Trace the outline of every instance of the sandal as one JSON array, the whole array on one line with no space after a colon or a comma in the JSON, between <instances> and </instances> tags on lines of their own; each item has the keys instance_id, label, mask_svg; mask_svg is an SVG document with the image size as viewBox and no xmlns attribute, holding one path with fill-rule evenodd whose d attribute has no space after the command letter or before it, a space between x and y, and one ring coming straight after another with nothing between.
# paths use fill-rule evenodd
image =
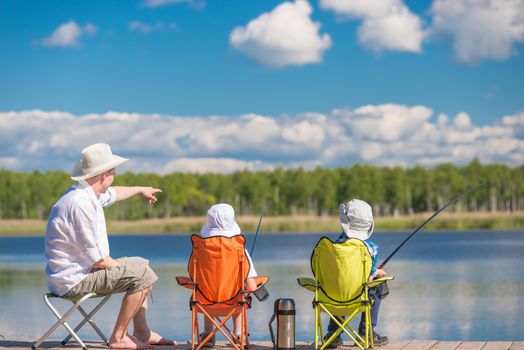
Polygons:
<instances>
[{"instance_id":1,"label":"sandal","mask_svg":"<svg viewBox=\"0 0 524 350\"><path fill-rule=\"evenodd\" d=\"M239 347L241 346L241 335L235 335L233 339L236 345ZM246 337L244 344L244 349L248 349L249 343L247 338Z\"/></svg>"},{"instance_id":2,"label":"sandal","mask_svg":"<svg viewBox=\"0 0 524 350\"><path fill-rule=\"evenodd\" d=\"M214 335L201 347L214 347L216 342L215 341L215 337ZM199 336L199 345L208 337L210 333L201 333Z\"/></svg>"}]
</instances>

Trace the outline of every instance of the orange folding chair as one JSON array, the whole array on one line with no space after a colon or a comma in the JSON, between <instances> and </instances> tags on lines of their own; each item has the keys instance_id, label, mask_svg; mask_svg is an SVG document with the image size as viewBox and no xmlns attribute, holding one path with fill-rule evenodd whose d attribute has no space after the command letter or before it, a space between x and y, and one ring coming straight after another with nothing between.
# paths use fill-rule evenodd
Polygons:
<instances>
[{"instance_id":1,"label":"orange folding chair","mask_svg":"<svg viewBox=\"0 0 524 350\"><path fill-rule=\"evenodd\" d=\"M214 337L217 332L221 333L236 350L240 350L248 347L248 329L246 313L251 300L250 292L246 290L246 281L249 269L249 261L245 254L245 236L239 235L230 237L218 236L203 238L197 235L192 235L192 252L188 264L189 277L177 277L178 284L192 290L190 305L192 313L192 337L191 342L193 350L198 350ZM200 335L199 329L198 314L202 314L204 318L210 320L215 327L212 332L195 347L196 340ZM240 344L235 341L236 337L226 324L228 320L240 312L242 322ZM256 277L257 289L268 283L269 277Z\"/></svg>"}]
</instances>

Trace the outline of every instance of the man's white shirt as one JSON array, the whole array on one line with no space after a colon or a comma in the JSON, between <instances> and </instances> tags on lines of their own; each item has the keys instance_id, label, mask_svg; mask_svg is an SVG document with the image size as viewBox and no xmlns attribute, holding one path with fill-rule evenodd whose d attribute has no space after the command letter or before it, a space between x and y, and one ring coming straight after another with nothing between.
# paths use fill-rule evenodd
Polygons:
<instances>
[{"instance_id":1,"label":"man's white shirt","mask_svg":"<svg viewBox=\"0 0 524 350\"><path fill-rule=\"evenodd\" d=\"M113 204L116 200L116 191L111 187L97 198L90 185L84 182L79 182L69 188L53 207L50 214L46 230L45 253L47 260L46 272L48 276L48 286L50 291L59 296L63 295L86 277L90 271L94 263L110 255L104 212L103 208Z\"/></svg>"}]
</instances>

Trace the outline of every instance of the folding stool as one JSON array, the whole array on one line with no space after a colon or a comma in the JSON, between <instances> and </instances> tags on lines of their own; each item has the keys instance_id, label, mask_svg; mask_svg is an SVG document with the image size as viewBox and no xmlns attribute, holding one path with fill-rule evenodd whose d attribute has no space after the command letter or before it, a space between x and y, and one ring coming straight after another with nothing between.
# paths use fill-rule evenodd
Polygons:
<instances>
[{"instance_id":1,"label":"folding stool","mask_svg":"<svg viewBox=\"0 0 524 350\"><path fill-rule=\"evenodd\" d=\"M83 295L74 297L60 297L52 293L43 294L43 300L58 320L40 339L33 344L32 349L35 350L61 325L70 333L61 343L64 347L71 338L74 338L83 350L87 350L87 347L77 334L77 333L87 322L91 326L107 346L108 344L108 339L91 319L100 308L107 302L111 295L98 295L94 292ZM62 316L52 304L50 300L51 298L55 298L70 301L74 305ZM66 321L77 309L83 317L83 320L73 329L68 325ZM102 300L88 313L82 308L81 304L94 297L102 297Z\"/></svg>"}]
</instances>

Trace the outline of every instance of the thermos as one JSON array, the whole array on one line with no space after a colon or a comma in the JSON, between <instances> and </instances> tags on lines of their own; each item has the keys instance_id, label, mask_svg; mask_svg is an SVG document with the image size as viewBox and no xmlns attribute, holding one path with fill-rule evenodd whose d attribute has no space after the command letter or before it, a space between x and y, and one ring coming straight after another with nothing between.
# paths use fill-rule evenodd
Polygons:
<instances>
[{"instance_id":1,"label":"thermos","mask_svg":"<svg viewBox=\"0 0 524 350\"><path fill-rule=\"evenodd\" d=\"M295 350L295 303L293 299L277 299L274 304L274 313L271 318L268 325L274 350ZM277 319L277 334L276 341L273 333L272 324L275 318Z\"/></svg>"}]
</instances>

